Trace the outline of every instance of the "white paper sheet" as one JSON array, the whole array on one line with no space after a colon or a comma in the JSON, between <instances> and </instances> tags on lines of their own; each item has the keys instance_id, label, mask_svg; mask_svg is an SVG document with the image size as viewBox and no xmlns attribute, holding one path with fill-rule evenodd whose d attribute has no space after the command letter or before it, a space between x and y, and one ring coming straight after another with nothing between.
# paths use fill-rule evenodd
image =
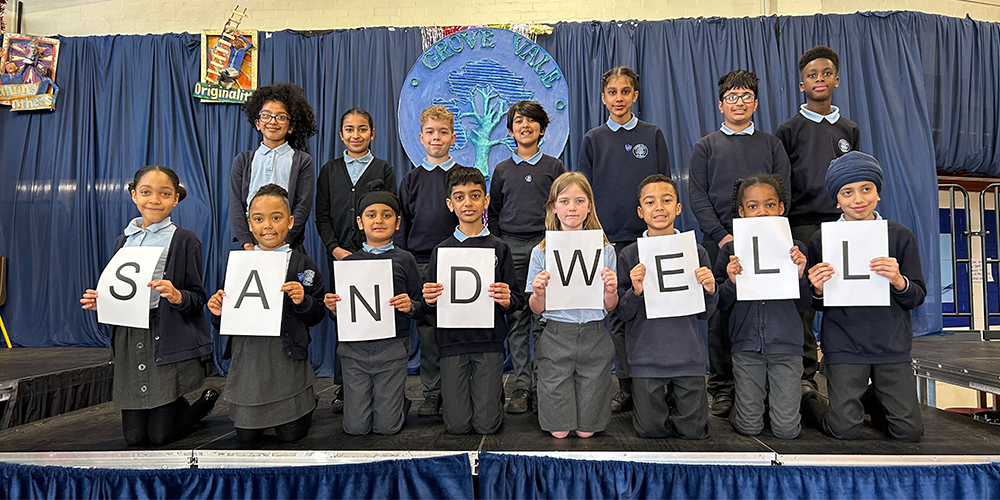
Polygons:
<instances>
[{"instance_id":1,"label":"white paper sheet","mask_svg":"<svg viewBox=\"0 0 1000 500\"><path fill-rule=\"evenodd\" d=\"M138 328L149 328L149 310L151 289L147 285L151 280L157 262L164 251L166 247L151 247L134 246L121 248L112 258L98 280L96 308L98 322L107 324Z\"/></svg>"},{"instance_id":2,"label":"white paper sheet","mask_svg":"<svg viewBox=\"0 0 1000 500\"><path fill-rule=\"evenodd\" d=\"M799 299L800 295L797 267L789 255L793 242L787 218L783 217L754 217L733 219L734 253L740 260L743 274L736 276L737 301Z\"/></svg>"},{"instance_id":3,"label":"white paper sheet","mask_svg":"<svg viewBox=\"0 0 1000 500\"><path fill-rule=\"evenodd\" d=\"M438 248L437 263L437 280L444 285L443 294L437 299L437 328L493 328L495 319L493 299L489 297L489 285L495 282L495 267L496 257L495 250L491 248L443 248Z\"/></svg>"},{"instance_id":4,"label":"white paper sheet","mask_svg":"<svg viewBox=\"0 0 1000 500\"><path fill-rule=\"evenodd\" d=\"M870 221L848 221L826 222L821 225L822 237L822 255L825 262L829 262L835 271L831 279L824 284L824 305L837 307L848 306L890 306L890 287L888 278L883 277L870 270L870 261L875 258L888 256L888 233L886 220L872 220Z\"/></svg>"},{"instance_id":5,"label":"white paper sheet","mask_svg":"<svg viewBox=\"0 0 1000 500\"><path fill-rule=\"evenodd\" d=\"M342 301L338 302L337 327L337 340L343 342L377 340L396 337L395 310L388 301L395 295L393 279L392 261L387 259L376 260L355 260L334 262L335 279L335 288Z\"/></svg>"},{"instance_id":6,"label":"white paper sheet","mask_svg":"<svg viewBox=\"0 0 1000 500\"><path fill-rule=\"evenodd\" d=\"M546 270L551 274L546 290L546 305L546 310L603 309L603 283L600 274L604 266L604 247L602 230L585 230L581 231L546 231L545 246Z\"/></svg>"},{"instance_id":7,"label":"white paper sheet","mask_svg":"<svg viewBox=\"0 0 1000 500\"><path fill-rule=\"evenodd\" d=\"M695 277L695 271L699 266L699 259L694 232L690 231L679 234L641 238L637 239L639 260L647 268L643 283L643 294L647 318L652 319L684 316L705 312L704 290Z\"/></svg>"},{"instance_id":8,"label":"white paper sheet","mask_svg":"<svg viewBox=\"0 0 1000 500\"><path fill-rule=\"evenodd\" d=\"M220 335L279 336L285 293L280 291L286 276L288 255L284 252L235 250L230 252L228 261L221 318Z\"/></svg>"}]
</instances>

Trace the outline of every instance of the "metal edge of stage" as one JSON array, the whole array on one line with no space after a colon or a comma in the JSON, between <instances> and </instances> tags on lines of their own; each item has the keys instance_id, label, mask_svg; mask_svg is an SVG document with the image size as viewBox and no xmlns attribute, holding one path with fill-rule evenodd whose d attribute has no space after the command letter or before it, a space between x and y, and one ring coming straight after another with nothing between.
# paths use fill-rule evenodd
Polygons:
<instances>
[{"instance_id":1,"label":"metal edge of stage","mask_svg":"<svg viewBox=\"0 0 1000 500\"><path fill-rule=\"evenodd\" d=\"M467 454L474 474L478 472L478 451L263 451L176 450L172 451L57 452L0 453L0 462L24 465L119 469L172 469L201 468L214 469L260 467L289 467L367 463L384 460L426 458L459 454ZM661 453L653 452L553 452L495 452L499 454L557 458L562 459L696 465L809 466L918 466L972 464L1000 462L1000 456L978 455L785 455L774 453Z\"/></svg>"}]
</instances>

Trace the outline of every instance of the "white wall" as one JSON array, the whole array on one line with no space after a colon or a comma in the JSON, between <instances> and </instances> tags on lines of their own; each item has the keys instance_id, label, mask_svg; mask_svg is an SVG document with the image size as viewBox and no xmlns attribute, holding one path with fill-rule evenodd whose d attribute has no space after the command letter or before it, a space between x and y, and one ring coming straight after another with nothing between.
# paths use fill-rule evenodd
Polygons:
<instances>
[{"instance_id":1,"label":"white wall","mask_svg":"<svg viewBox=\"0 0 1000 500\"><path fill-rule=\"evenodd\" d=\"M232 8L237 4L247 8L251 17L243 24L246 28L270 31L286 29L307 30L377 26L439 26L499 23L554 23L560 21L617 20L633 19L656 20L685 17L714 16L733 17L771 15L808 15L818 13L848 13L871 10L913 10L962 17L969 13L976 20L1000 21L1000 0L683 0L490 0L478 2L441 2L422 0L378 0L374 2L351 0L286 0L281 2L256 0L232 0L219 2L198 0L24 0L23 32L28 34L81 36L85 35L193 32L221 27ZM10 0L7 10L12 11L17 0Z\"/></svg>"}]
</instances>

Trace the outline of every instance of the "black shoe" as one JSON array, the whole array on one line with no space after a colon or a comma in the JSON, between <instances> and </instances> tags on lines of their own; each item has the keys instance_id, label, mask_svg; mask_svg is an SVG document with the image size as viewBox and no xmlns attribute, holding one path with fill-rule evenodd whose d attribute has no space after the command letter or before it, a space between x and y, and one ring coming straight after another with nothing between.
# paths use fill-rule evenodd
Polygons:
<instances>
[{"instance_id":1,"label":"black shoe","mask_svg":"<svg viewBox=\"0 0 1000 500\"><path fill-rule=\"evenodd\" d=\"M431 394L425 398L418 410L418 416L435 416L439 414L441 410L441 399L439 394Z\"/></svg>"},{"instance_id":2,"label":"black shoe","mask_svg":"<svg viewBox=\"0 0 1000 500\"><path fill-rule=\"evenodd\" d=\"M516 389L505 406L505 410L507 413L516 414L526 413L528 411L530 404L528 391L525 389Z\"/></svg>"},{"instance_id":3,"label":"black shoe","mask_svg":"<svg viewBox=\"0 0 1000 500\"><path fill-rule=\"evenodd\" d=\"M733 404L732 396L726 393L720 393L713 397L713 402L711 406L711 413L713 416L724 417L728 416L732 408Z\"/></svg>"},{"instance_id":4,"label":"black shoe","mask_svg":"<svg viewBox=\"0 0 1000 500\"><path fill-rule=\"evenodd\" d=\"M338 414L342 414L344 411L344 406L343 387L341 386L336 389L334 394L334 398L331 404L331 409L333 413Z\"/></svg>"},{"instance_id":5,"label":"black shoe","mask_svg":"<svg viewBox=\"0 0 1000 500\"><path fill-rule=\"evenodd\" d=\"M205 389L198 400L203 401L213 406L217 401L220 397L221 393L217 388L212 387Z\"/></svg>"},{"instance_id":6,"label":"black shoe","mask_svg":"<svg viewBox=\"0 0 1000 500\"><path fill-rule=\"evenodd\" d=\"M631 394L620 390L614 394L611 403L611 414L619 414L631 410L633 407L633 403Z\"/></svg>"}]
</instances>

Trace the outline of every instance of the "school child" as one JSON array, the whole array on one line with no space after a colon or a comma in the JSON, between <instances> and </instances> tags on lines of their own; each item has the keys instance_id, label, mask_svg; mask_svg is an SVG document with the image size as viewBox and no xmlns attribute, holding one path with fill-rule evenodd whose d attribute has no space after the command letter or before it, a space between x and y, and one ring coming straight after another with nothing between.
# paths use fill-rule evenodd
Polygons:
<instances>
[{"instance_id":1,"label":"school child","mask_svg":"<svg viewBox=\"0 0 1000 500\"><path fill-rule=\"evenodd\" d=\"M433 249L452 234L457 219L442 201L449 197L445 184L447 172L457 165L448 153L455 140L454 115L440 104L425 108L420 117L420 139L427 156L420 165L407 172L400 185L399 191L401 218L400 230L394 236L395 245L413 254L416 259L422 282L426 280L429 263ZM436 323L433 311L428 311L417 324L420 347L420 375L424 388L424 400L418 410L418 416L431 416L440 414L441 400L441 380L438 348L435 342L434 332Z\"/></svg>"},{"instance_id":2,"label":"school child","mask_svg":"<svg viewBox=\"0 0 1000 500\"><path fill-rule=\"evenodd\" d=\"M216 388L207 388L194 404L189 404L183 395L202 386L212 350L211 336L202 311L207 297L202 280L202 246L195 234L174 224L170 218L171 211L187 195L175 172L164 166L146 166L137 171L128 189L141 215L130 222L114 244L114 252L126 246L165 247L154 269L153 280L145 285L150 288L149 329L115 326L111 330L111 345L114 358L114 405L122 410L123 435L130 446L147 445L161 446L184 436L191 427L211 412L220 394ZM82 309L96 310L97 290L87 289L81 298Z\"/></svg>"},{"instance_id":3,"label":"school child","mask_svg":"<svg viewBox=\"0 0 1000 500\"><path fill-rule=\"evenodd\" d=\"M518 282L514 292L521 295L526 285L531 249L543 239L545 228L545 205L551 185L565 170L561 161L540 151L539 146L550 120L541 104L531 101L519 101L510 107L507 116L507 129L517 144L517 153L496 165L491 179L488 223L491 234L500 238L510 247ZM528 334L531 330L536 341L540 328L532 329L532 314L527 307L526 298L522 297L524 305L510 315L510 330L508 342L515 377L514 390L504 409L509 413L525 413L531 405L537 412L535 387Z\"/></svg>"},{"instance_id":4,"label":"school child","mask_svg":"<svg viewBox=\"0 0 1000 500\"><path fill-rule=\"evenodd\" d=\"M495 274L497 281L488 285L489 296L494 300L494 326L490 328L435 328L435 338L440 351L441 385L444 424L449 433L462 434L473 432L480 434L492 434L498 430L503 420L503 373L504 341L508 333L504 316L520 308L522 304L521 295L512 292L517 283L511 252L507 244L490 233L483 223L483 215L490 201L484 176L475 168L456 166L448 171L446 187L448 191L447 208L458 216L459 223L452 236L443 241L434 249L427 271L427 281L423 287L423 297L428 307L435 307L443 291L443 285L438 282L437 265L440 248L492 248L495 253Z\"/></svg>"},{"instance_id":5,"label":"school child","mask_svg":"<svg viewBox=\"0 0 1000 500\"><path fill-rule=\"evenodd\" d=\"M742 262L734 255L734 242L728 241L720 250L714 273L718 278L719 308L730 311L729 324L735 385L735 404L729 417L733 428L741 434L753 436L759 434L764 426L765 401L768 401L771 432L780 439L794 439L801 431L799 405L802 395L800 387L802 364L800 312L808 307L811 300L806 268L805 245L795 240L789 252L790 259L797 265L800 294L800 299L737 301L736 277L743 272ZM757 174L736 182L733 195L733 217L781 216L785 213L786 195L780 178L772 174Z\"/></svg>"},{"instance_id":6,"label":"school child","mask_svg":"<svg viewBox=\"0 0 1000 500\"><path fill-rule=\"evenodd\" d=\"M565 438L572 432L583 439L606 429L611 413L611 363L615 354L614 347L604 323L606 315L617 306L618 300L615 252L605 236L604 263L600 275L604 288L602 310L569 310L549 311L545 309L545 293L551 274L545 267L545 239L533 249L529 266L527 291L531 310L546 319L544 329L535 347L538 394L538 414L540 427L557 438ZM578 172L568 172L555 179L546 204L546 229L550 231L601 230L592 190L585 176Z\"/></svg>"},{"instance_id":7,"label":"school child","mask_svg":"<svg viewBox=\"0 0 1000 500\"><path fill-rule=\"evenodd\" d=\"M690 164L689 202L703 234L702 243L708 252L711 263L717 262L720 247L731 240L732 200L734 185L737 180L758 173L770 173L778 175L784 186L789 185L789 162L781 142L774 136L755 128L752 116L758 105L758 77L749 71L734 70L721 77L718 82L718 108L724 119L720 129L701 138L693 147ZM731 350L727 329L728 319L721 307L709 320L709 345L710 371L708 389L713 398L712 415L727 416L732 406L733 380Z\"/></svg>"},{"instance_id":8,"label":"school child","mask_svg":"<svg viewBox=\"0 0 1000 500\"><path fill-rule=\"evenodd\" d=\"M234 159L230 174L229 219L234 233L234 239L244 250L253 250L256 240L246 224L249 203L258 189L266 184L275 183L288 191L295 225L288 233L287 242L304 255L304 228L312 209L315 175L312 157L308 153L306 139L318 132L312 109L299 86L289 83L281 83L258 88L242 106L250 122L262 135L261 145L256 149L239 153Z\"/></svg>"},{"instance_id":9,"label":"school child","mask_svg":"<svg viewBox=\"0 0 1000 500\"><path fill-rule=\"evenodd\" d=\"M588 131L583 138L577 170L586 176L593 187L595 204L601 207L601 213L597 214L604 222L607 237L618 255L627 245L635 242L645 228L641 221L632 216L634 208L623 193L631 192L643 179L652 174L671 175L668 152L663 133L657 125L639 120L632 112L632 106L637 102L639 93L639 77L631 68L620 66L603 73L601 81L601 99L610 114L605 123ZM624 331L624 324L616 312L609 315L608 322L615 348L615 374L618 379L620 390L613 395L612 413L617 414L632 409L631 382Z\"/></svg>"},{"instance_id":10,"label":"school child","mask_svg":"<svg viewBox=\"0 0 1000 500\"><path fill-rule=\"evenodd\" d=\"M777 128L775 135L781 140L790 162L790 178L791 206L788 216L793 238L808 243L822 222L835 221L841 214L835 203L825 193L825 175L831 161L847 152L859 150L860 134L857 124L841 115L838 107L832 105L833 92L839 85L839 56L827 46L817 45L803 54L797 63L801 78L798 89L805 95L806 103L801 105L798 113ZM815 376L818 366L817 344L813 331L814 309L808 309L802 314L804 338L804 367L802 383L816 388Z\"/></svg>"},{"instance_id":11,"label":"school child","mask_svg":"<svg viewBox=\"0 0 1000 500\"><path fill-rule=\"evenodd\" d=\"M361 249L365 241L365 235L358 225L357 220L361 213L357 212L358 202L368 191L368 185L375 180L381 180L385 190L395 195L396 185L395 169L387 162L373 156L370 146L375 137L375 129L372 117L365 109L351 108L342 115L340 123L340 137L346 148L343 157L328 161L321 169L316 186L316 211L315 224L326 250L326 256L331 278L333 274L333 263ZM334 393L333 408L336 413L342 412L344 403L341 359L338 350L338 343L334 338L334 383L338 386Z\"/></svg>"},{"instance_id":12,"label":"school child","mask_svg":"<svg viewBox=\"0 0 1000 500\"><path fill-rule=\"evenodd\" d=\"M230 417L234 423L238 440L243 444L254 444L262 438L265 429L273 427L279 441L285 443L299 440L307 435L317 401L313 389L316 376L308 357L309 328L321 322L325 314L323 277L312 259L292 249L287 242L287 232L295 225L286 191L276 184L267 184L258 189L251 201L248 225L257 243L255 250L284 252L287 256L287 280L280 289L285 294L280 336L232 336L223 358L232 359L223 396L230 404ZM221 323L222 302L226 292L219 290L207 301L213 324L217 329Z\"/></svg>"},{"instance_id":13,"label":"school child","mask_svg":"<svg viewBox=\"0 0 1000 500\"><path fill-rule=\"evenodd\" d=\"M681 317L648 319L643 298L643 281L648 270L639 261L637 243L624 248L619 257L617 271L619 301L617 310L624 321L627 350L633 377L634 427L639 436L648 438L677 437L688 439L703 439L709 436L708 405L706 397L705 368L708 362L706 339L699 329L698 321L707 319L717 305L716 284L706 250L699 245L697 249L700 267L692 271L704 289L706 312ZM638 186L638 214L648 226L642 237L676 234L674 222L681 210L675 181L663 175L655 174L644 179Z\"/></svg>"},{"instance_id":14,"label":"school child","mask_svg":"<svg viewBox=\"0 0 1000 500\"><path fill-rule=\"evenodd\" d=\"M817 231L809 245L810 268L808 275L813 291L813 308L823 312L821 328L829 404L825 404L816 391L807 390L803 395L803 409L807 419L828 434L839 439L856 439L859 433L866 413L870 415L873 425L895 439L906 441L919 441L924 432L911 363L912 325L910 311L923 303L926 293L916 238L908 228L895 221L888 221L888 255L870 260L870 270L889 279L891 300L889 307L824 307L823 302L824 285L834 274L832 266L822 260L822 233ZM876 209L882 184L882 169L876 158L853 150L833 161L826 173L827 194L836 201L844 221L879 220L883 219Z\"/></svg>"},{"instance_id":15,"label":"school child","mask_svg":"<svg viewBox=\"0 0 1000 500\"><path fill-rule=\"evenodd\" d=\"M396 337L387 339L341 343L337 350L342 362L344 411L343 428L345 433L358 435L373 432L377 434L395 434L401 429L411 403L405 397L405 385L410 347L410 321L422 306L421 285L416 261L410 253L394 247L391 238L400 225L399 202L393 192L383 189L383 180L376 179L371 181L356 207L356 223L364 233L366 240L358 250L344 257L343 261L362 260L391 260L393 272L393 295L387 303L395 309ZM336 293L327 293L324 300L326 306L336 318L338 304L344 297Z\"/></svg>"}]
</instances>

